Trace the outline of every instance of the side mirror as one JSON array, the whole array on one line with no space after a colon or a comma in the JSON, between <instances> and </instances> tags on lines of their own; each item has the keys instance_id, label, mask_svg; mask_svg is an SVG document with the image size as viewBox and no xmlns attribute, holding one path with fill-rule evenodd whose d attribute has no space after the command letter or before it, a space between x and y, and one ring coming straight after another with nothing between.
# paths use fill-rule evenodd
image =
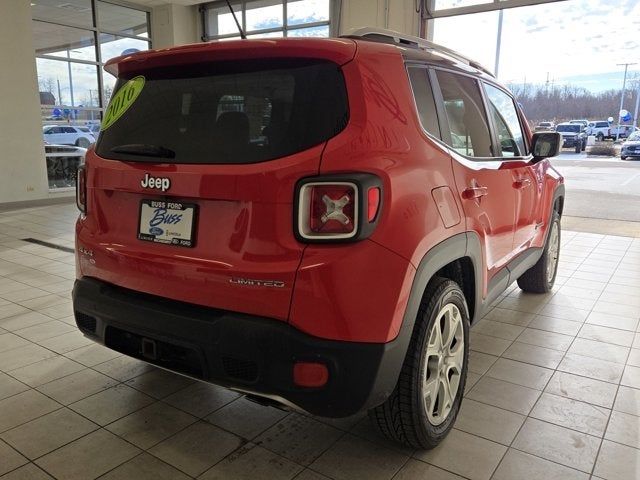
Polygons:
<instances>
[{"instance_id":1,"label":"side mirror","mask_svg":"<svg viewBox=\"0 0 640 480\"><path fill-rule=\"evenodd\" d=\"M555 157L559 154L562 144L562 137L560 133L556 132L535 132L532 137L532 153L535 161L539 161L545 158Z\"/></svg>"}]
</instances>

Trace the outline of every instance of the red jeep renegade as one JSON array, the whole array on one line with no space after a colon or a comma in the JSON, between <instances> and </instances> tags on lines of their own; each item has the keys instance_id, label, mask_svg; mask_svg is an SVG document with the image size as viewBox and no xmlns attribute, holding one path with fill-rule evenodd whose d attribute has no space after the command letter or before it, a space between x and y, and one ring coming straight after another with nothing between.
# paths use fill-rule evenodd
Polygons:
<instances>
[{"instance_id":1,"label":"red jeep renegade","mask_svg":"<svg viewBox=\"0 0 640 480\"><path fill-rule=\"evenodd\" d=\"M118 57L104 67L118 78L95 149L90 149L78 177L77 202L82 213L76 225L77 279L72 297L77 325L84 334L110 348L167 369L233 389L265 402L329 417L345 417L367 409L374 424L388 437L415 447L433 448L453 426L461 402L467 371L470 324L482 317L492 302L514 281L526 292L548 292L554 283L560 244L560 223L564 194L563 180L546 158L558 154L559 134L550 131L532 134L513 96L479 65L444 47L387 31L361 30L345 38L245 40L191 45Z\"/></svg>"}]
</instances>

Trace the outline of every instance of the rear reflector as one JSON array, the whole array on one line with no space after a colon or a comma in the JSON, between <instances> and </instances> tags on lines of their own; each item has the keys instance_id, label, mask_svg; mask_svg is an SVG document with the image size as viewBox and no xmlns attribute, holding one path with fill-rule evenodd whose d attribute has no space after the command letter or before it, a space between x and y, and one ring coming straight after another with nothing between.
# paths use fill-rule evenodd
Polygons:
<instances>
[{"instance_id":1,"label":"rear reflector","mask_svg":"<svg viewBox=\"0 0 640 480\"><path fill-rule=\"evenodd\" d=\"M82 165L77 168L76 189L76 201L77 207L82 213L86 213L86 173L85 166Z\"/></svg>"},{"instance_id":2,"label":"rear reflector","mask_svg":"<svg viewBox=\"0 0 640 480\"><path fill-rule=\"evenodd\" d=\"M313 362L298 362L294 364L293 371L293 381L296 386L311 388L316 388L321 387L327 384L329 377L329 373L325 364Z\"/></svg>"},{"instance_id":3,"label":"rear reflector","mask_svg":"<svg viewBox=\"0 0 640 480\"><path fill-rule=\"evenodd\" d=\"M371 187L368 191L368 214L367 218L369 222L373 222L376 218L380 202L380 189L377 187Z\"/></svg>"}]
</instances>

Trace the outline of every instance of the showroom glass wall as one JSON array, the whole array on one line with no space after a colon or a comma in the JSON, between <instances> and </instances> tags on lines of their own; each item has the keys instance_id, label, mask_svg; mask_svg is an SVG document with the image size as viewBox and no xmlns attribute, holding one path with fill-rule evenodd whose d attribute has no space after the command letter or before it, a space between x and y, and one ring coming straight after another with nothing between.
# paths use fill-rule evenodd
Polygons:
<instances>
[{"instance_id":1,"label":"showroom glass wall","mask_svg":"<svg viewBox=\"0 0 640 480\"><path fill-rule=\"evenodd\" d=\"M616 64L639 61L640 41L637 32L640 22L640 2L625 0L567 0L508 9L437 18L433 21L433 40L456 50L478 61L493 71L497 67L498 78L517 89L578 87L595 92L622 88L623 68ZM463 9L479 5L490 4L496 2L477 0L435 0L436 15L444 9ZM628 81L639 76L631 66Z\"/></svg>"},{"instance_id":2,"label":"showroom glass wall","mask_svg":"<svg viewBox=\"0 0 640 480\"><path fill-rule=\"evenodd\" d=\"M328 37L331 33L331 18L335 0L255 0L237 1L231 2L239 22L247 34L247 38L294 37ZM225 1L216 1L205 5L203 9L204 40L228 40L240 38L236 24Z\"/></svg>"},{"instance_id":3,"label":"showroom glass wall","mask_svg":"<svg viewBox=\"0 0 640 480\"><path fill-rule=\"evenodd\" d=\"M75 172L79 158L69 146L87 147L98 136L103 108L107 105L115 84L115 77L103 71L102 66L109 59L123 54L150 49L149 12L119 2L98 0L31 0L32 22L44 139L46 143L48 177L50 190L75 187ZM67 145L67 147L55 147L51 145Z\"/></svg>"}]
</instances>

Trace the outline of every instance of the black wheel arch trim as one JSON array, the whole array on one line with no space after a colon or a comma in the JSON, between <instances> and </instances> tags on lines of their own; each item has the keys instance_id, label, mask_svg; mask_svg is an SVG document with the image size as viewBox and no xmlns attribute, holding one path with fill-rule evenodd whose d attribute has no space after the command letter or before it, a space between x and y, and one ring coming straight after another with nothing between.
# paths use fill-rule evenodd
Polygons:
<instances>
[{"instance_id":1,"label":"black wheel arch trim","mask_svg":"<svg viewBox=\"0 0 640 480\"><path fill-rule=\"evenodd\" d=\"M474 317L477 318L478 309L481 305L482 293L482 281L480 277L482 270L482 252L477 234L470 232L463 232L453 236L432 247L423 257L419 264L414 278L399 334L392 342L393 346L389 351L388 360L382 367L385 371L378 374L375 391L388 393L372 401L372 405L380 404L385 401L397 383L401 369L405 359L413 332L420 305L427 287L430 281L440 269L456 260L469 257L474 267L475 285L475 294Z\"/></svg>"},{"instance_id":2,"label":"black wheel arch trim","mask_svg":"<svg viewBox=\"0 0 640 480\"><path fill-rule=\"evenodd\" d=\"M475 296L474 301L473 316L469 315L471 325L481 318L492 301L513 282L525 270L536 263L544 248L532 248L515 258L503 269L494 276L487 289L487 297L483 299L483 279L484 263L480 238L477 233L469 231L454 235L436 245L425 254L417 267L399 334L393 342L393 357L383 368L388 371L378 377L377 382L386 385L376 391L389 391L390 381L395 385L405 358L423 296L429 282L440 269L454 261L464 258L469 258L473 267ZM565 195L565 184L558 184L554 192L549 220L551 222L556 201ZM548 228L544 238L546 243L549 232Z\"/></svg>"}]
</instances>

